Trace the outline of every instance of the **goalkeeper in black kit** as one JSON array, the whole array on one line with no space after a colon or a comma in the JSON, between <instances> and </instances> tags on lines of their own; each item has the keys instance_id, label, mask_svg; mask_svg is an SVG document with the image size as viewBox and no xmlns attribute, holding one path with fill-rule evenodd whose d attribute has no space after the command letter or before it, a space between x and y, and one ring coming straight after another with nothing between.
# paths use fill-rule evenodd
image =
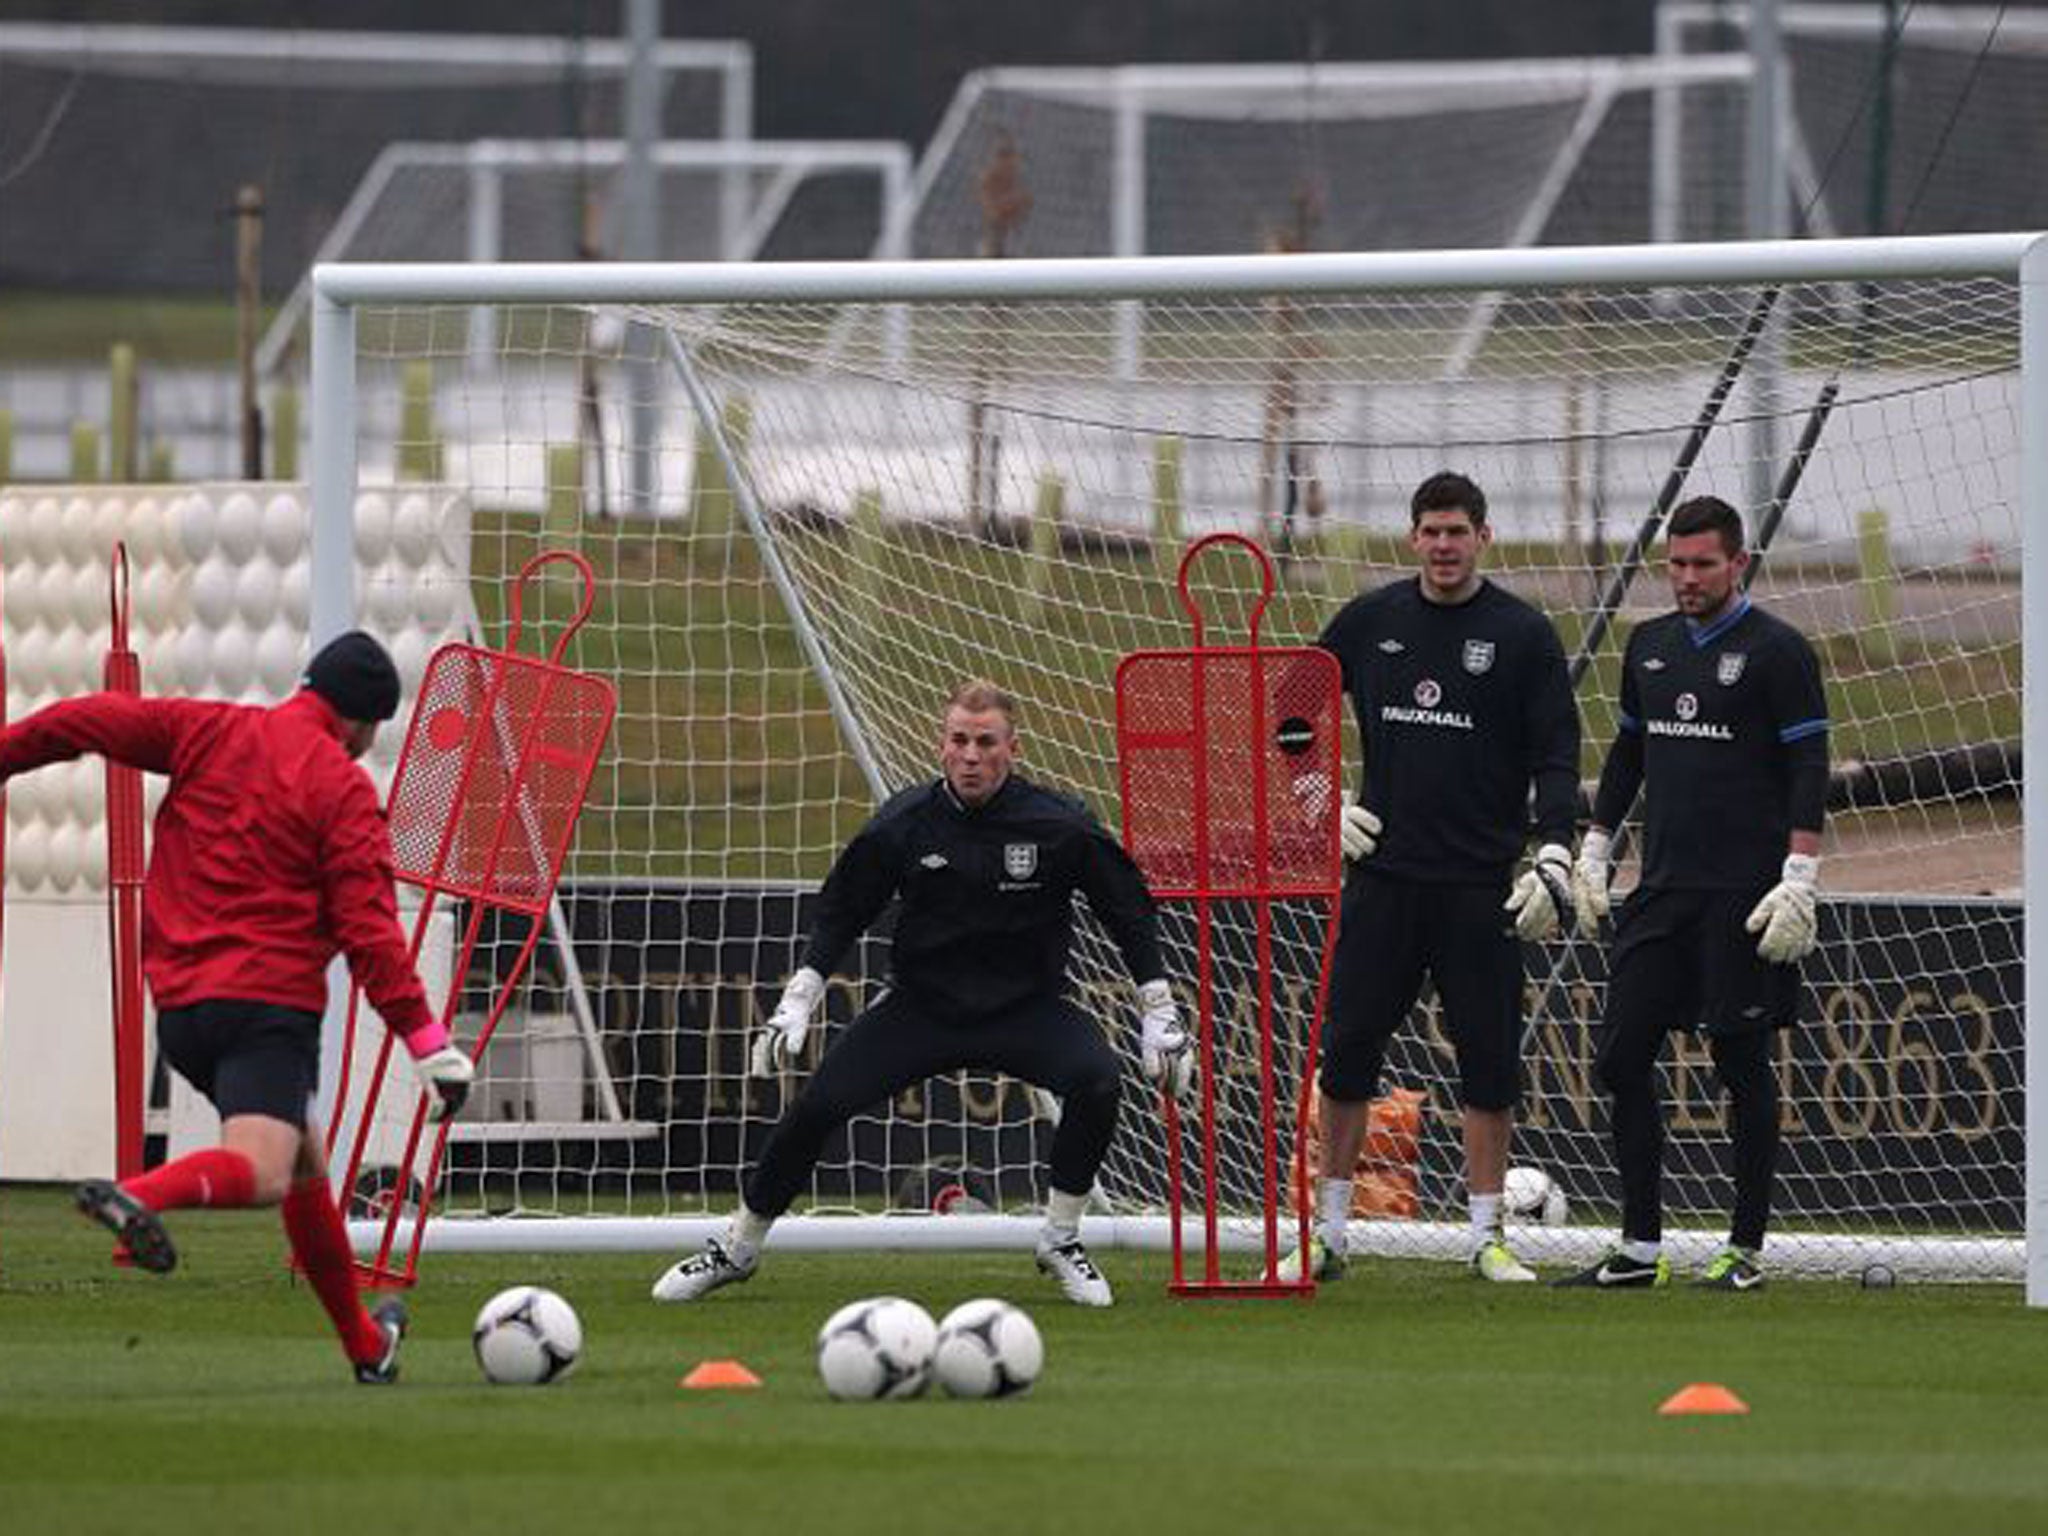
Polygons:
<instances>
[{"instance_id":1,"label":"goalkeeper in black kit","mask_svg":"<svg viewBox=\"0 0 2048 1536\"><path fill-rule=\"evenodd\" d=\"M1109 1306L1112 1290L1080 1242L1079 1221L1114 1132L1121 1093L1121 1063L1100 1025L1064 994L1076 891L1112 936L1138 989L1141 1063L1147 1077L1185 1095L1194 1065L1160 957L1153 904L1136 866L1082 804L1029 782L1012 770L1018 747L1015 701L992 683L976 680L958 687L944 709L938 779L895 795L842 851L823 885L802 961L753 1046L753 1071L763 1078L798 1062L834 964L894 898L899 900L888 990L845 1028L770 1136L725 1233L666 1271L653 1287L659 1302L691 1301L754 1274L767 1231L805 1186L826 1139L858 1111L933 1075L965 1068L1001 1071L1060 1096L1063 1108L1050 1153L1050 1196L1036 1253L1038 1266L1078 1305Z\"/></svg>"},{"instance_id":2,"label":"goalkeeper in black kit","mask_svg":"<svg viewBox=\"0 0 2048 1536\"><path fill-rule=\"evenodd\" d=\"M1466 476L1445 471L1423 480L1411 497L1411 539L1419 574L1354 598L1330 621L1317 642L1339 660L1366 759L1362 795L1341 810L1342 851L1349 862L1322 1036L1319 1087L1322 1139L1315 1230L1307 1249L1282 1261L1282 1278L1337 1279L1344 1271L1353 1182L1388 1041L1411 1012L1426 974L1434 983L1456 1054L1469 1216L1468 1249L1473 1273L1491 1282L1535 1281L1504 1240L1502 1194L1515 1113L1521 1095L1522 943L1554 936L1569 908L1580 730L1561 646L1548 619L1480 574L1479 561L1491 538L1485 494ZM1294 783L1312 819L1320 819L1330 787L1312 774ZM1536 853L1519 879L1515 872L1529 838L1532 795Z\"/></svg>"},{"instance_id":3,"label":"goalkeeper in black kit","mask_svg":"<svg viewBox=\"0 0 2048 1536\"><path fill-rule=\"evenodd\" d=\"M1638 888L1618 909L1596 1074L1612 1101L1612 1137L1624 1194L1622 1243L1600 1262L1558 1283L1603 1288L1664 1286L1671 1274L1661 1247L1661 1185L1664 1127L1653 1074L1667 1030L1704 1028L1717 1074L1730 1102L1735 1202L1729 1238L1696 1281L1700 1286L1735 1291L1758 1289L1779 1136L1772 1036L1795 1021L1800 963L1816 945L1816 885L1828 770L1826 700L1815 651L1796 629L1751 604L1741 585L1748 557L1740 516L1726 502L1704 495L1680 505L1669 524L1667 560L1676 611L1638 626L1625 649L1617 735L1608 753L1573 879L1580 927L1591 935L1609 906L1611 841L1641 787L1645 796L1643 870Z\"/></svg>"}]
</instances>

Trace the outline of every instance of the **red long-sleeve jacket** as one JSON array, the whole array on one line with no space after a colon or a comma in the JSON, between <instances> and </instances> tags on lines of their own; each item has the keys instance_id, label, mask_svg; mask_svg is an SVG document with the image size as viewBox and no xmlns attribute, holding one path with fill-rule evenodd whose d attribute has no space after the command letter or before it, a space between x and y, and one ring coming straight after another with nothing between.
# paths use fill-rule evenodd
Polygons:
<instances>
[{"instance_id":1,"label":"red long-sleeve jacket","mask_svg":"<svg viewBox=\"0 0 2048 1536\"><path fill-rule=\"evenodd\" d=\"M221 999L264 1001L320 1013L326 1005L326 971L340 951L371 1003L416 1058L439 1049L449 1038L429 1008L396 913L390 835L368 774L346 754L343 720L321 696L303 689L275 708L100 693L53 704L0 731L0 779L92 751L172 780L158 812L144 895L143 947L146 978L159 1009Z\"/></svg>"}]
</instances>

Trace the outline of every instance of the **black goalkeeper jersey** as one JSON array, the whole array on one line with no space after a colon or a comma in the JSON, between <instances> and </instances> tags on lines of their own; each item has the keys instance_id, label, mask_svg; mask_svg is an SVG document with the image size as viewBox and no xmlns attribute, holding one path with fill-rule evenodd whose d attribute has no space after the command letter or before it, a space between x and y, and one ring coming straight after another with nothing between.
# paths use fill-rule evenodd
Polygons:
<instances>
[{"instance_id":1,"label":"black goalkeeper jersey","mask_svg":"<svg viewBox=\"0 0 2048 1536\"><path fill-rule=\"evenodd\" d=\"M1139 870L1084 805L1012 774L987 802L972 808L957 800L943 778L893 796L843 850L822 886L802 963L827 976L850 944L899 896L890 967L890 983L920 1004L943 1015L986 1015L1062 993L1074 922L1073 897L1079 891L1116 943L1135 982L1163 977L1152 901Z\"/></svg>"},{"instance_id":2,"label":"black goalkeeper jersey","mask_svg":"<svg viewBox=\"0 0 2048 1536\"><path fill-rule=\"evenodd\" d=\"M1593 821L1612 830L1621 825L1640 782L1645 792L1643 887L1654 889L1752 889L1775 881L1793 829L1819 832L1824 811L1827 765L1827 705L1817 657L1803 634L1740 597L1733 608L1703 627L1674 611L1636 627L1625 649L1617 736L1602 772Z\"/></svg>"},{"instance_id":3,"label":"black goalkeeper jersey","mask_svg":"<svg viewBox=\"0 0 2048 1536\"><path fill-rule=\"evenodd\" d=\"M1575 821L1580 730L1562 650L1554 628L1538 610L1486 580L1464 603L1431 603L1413 577L1353 598L1327 625L1317 643L1338 658L1359 728L1365 762L1360 802L1383 820L1384 832L1366 867L1406 879L1443 885L1504 882L1527 842L1533 786L1537 841L1569 844Z\"/></svg>"}]
</instances>

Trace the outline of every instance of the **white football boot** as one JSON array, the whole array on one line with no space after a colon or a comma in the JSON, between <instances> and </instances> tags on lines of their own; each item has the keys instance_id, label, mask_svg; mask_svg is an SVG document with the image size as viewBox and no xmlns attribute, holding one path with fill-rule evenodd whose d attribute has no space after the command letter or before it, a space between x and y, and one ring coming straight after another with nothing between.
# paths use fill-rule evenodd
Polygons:
<instances>
[{"instance_id":1,"label":"white football boot","mask_svg":"<svg viewBox=\"0 0 2048 1536\"><path fill-rule=\"evenodd\" d=\"M1342 1278L1348 1266L1348 1258L1344 1249L1329 1244L1321 1233L1312 1233L1307 1244L1308 1274L1317 1283L1329 1283ZM1277 1277L1281 1282L1296 1283L1301 1279L1303 1271L1303 1250L1299 1246L1281 1259L1277 1269Z\"/></svg>"},{"instance_id":2,"label":"white football boot","mask_svg":"<svg viewBox=\"0 0 2048 1536\"><path fill-rule=\"evenodd\" d=\"M1035 1254L1038 1269L1055 1280L1068 1300L1087 1307L1109 1307L1114 1303L1110 1284L1093 1262L1079 1238L1055 1243L1041 1239Z\"/></svg>"},{"instance_id":3,"label":"white football boot","mask_svg":"<svg viewBox=\"0 0 2048 1536\"><path fill-rule=\"evenodd\" d=\"M653 1300L666 1303L694 1301L721 1287L750 1279L758 1265L758 1255L749 1255L743 1263L732 1257L721 1239L711 1238L702 1251L671 1266L657 1281L652 1290Z\"/></svg>"},{"instance_id":4,"label":"white football boot","mask_svg":"<svg viewBox=\"0 0 2048 1536\"><path fill-rule=\"evenodd\" d=\"M1473 1253L1470 1263L1473 1271L1483 1279L1498 1283L1534 1283L1538 1278L1534 1271L1519 1261L1500 1234L1496 1232Z\"/></svg>"}]
</instances>

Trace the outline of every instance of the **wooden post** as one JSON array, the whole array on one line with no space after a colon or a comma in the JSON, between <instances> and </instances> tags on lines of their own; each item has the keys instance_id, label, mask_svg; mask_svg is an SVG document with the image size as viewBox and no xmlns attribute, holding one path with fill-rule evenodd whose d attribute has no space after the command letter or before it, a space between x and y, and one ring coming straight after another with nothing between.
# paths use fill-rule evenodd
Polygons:
<instances>
[{"instance_id":1,"label":"wooden post","mask_svg":"<svg viewBox=\"0 0 2048 1536\"><path fill-rule=\"evenodd\" d=\"M1864 657L1885 664L1895 659L1898 604L1898 578L1889 543L1889 518L1885 508L1871 507L1858 512L1858 576L1863 598L1863 623L1857 640Z\"/></svg>"},{"instance_id":2,"label":"wooden post","mask_svg":"<svg viewBox=\"0 0 2048 1536\"><path fill-rule=\"evenodd\" d=\"M270 429L270 470L272 478L284 482L296 481L299 472L300 398L296 386L288 383L279 385L272 397Z\"/></svg>"},{"instance_id":3,"label":"wooden post","mask_svg":"<svg viewBox=\"0 0 2048 1536\"><path fill-rule=\"evenodd\" d=\"M1065 509L1064 482L1058 474L1048 470L1040 475L1031 526L1026 578L1026 613L1032 617L1042 614L1052 593L1060 546L1061 528Z\"/></svg>"},{"instance_id":4,"label":"wooden post","mask_svg":"<svg viewBox=\"0 0 2048 1536\"><path fill-rule=\"evenodd\" d=\"M236 250L237 353L239 373L241 472L245 480L260 480L263 474L263 432L261 408L256 393L255 360L260 319L261 291L261 234L264 204L261 188L247 183L238 190L235 204Z\"/></svg>"},{"instance_id":5,"label":"wooden post","mask_svg":"<svg viewBox=\"0 0 2048 1536\"><path fill-rule=\"evenodd\" d=\"M584 495L582 451L580 441L548 443L545 455L545 504L544 521L545 543L550 548L579 554ZM543 569L548 578L581 581L581 576L566 562L554 562Z\"/></svg>"},{"instance_id":6,"label":"wooden post","mask_svg":"<svg viewBox=\"0 0 2048 1536\"><path fill-rule=\"evenodd\" d=\"M398 478L409 481L434 481L440 478L440 452L434 424L434 380L432 363L421 358L405 363L401 376L401 407L399 437L397 445Z\"/></svg>"},{"instance_id":7,"label":"wooden post","mask_svg":"<svg viewBox=\"0 0 2048 1536\"><path fill-rule=\"evenodd\" d=\"M91 423L80 421L73 424L71 435L71 459L70 478L75 483L88 484L98 482L101 477L99 432Z\"/></svg>"},{"instance_id":8,"label":"wooden post","mask_svg":"<svg viewBox=\"0 0 2048 1536\"><path fill-rule=\"evenodd\" d=\"M879 626L883 619L884 602L886 542L883 527L883 501L879 489L867 486L856 493L850 521L849 548L850 573L863 624Z\"/></svg>"},{"instance_id":9,"label":"wooden post","mask_svg":"<svg viewBox=\"0 0 2048 1536\"><path fill-rule=\"evenodd\" d=\"M1181 438L1168 435L1156 439L1154 451L1152 527L1153 557L1160 570L1175 572L1182 554L1183 528L1182 504L1183 494L1183 443Z\"/></svg>"},{"instance_id":10,"label":"wooden post","mask_svg":"<svg viewBox=\"0 0 2048 1536\"><path fill-rule=\"evenodd\" d=\"M138 428L139 384L134 348L126 343L116 343L110 348L109 363L110 396L108 478L112 483L131 483L136 480L140 461Z\"/></svg>"}]
</instances>

